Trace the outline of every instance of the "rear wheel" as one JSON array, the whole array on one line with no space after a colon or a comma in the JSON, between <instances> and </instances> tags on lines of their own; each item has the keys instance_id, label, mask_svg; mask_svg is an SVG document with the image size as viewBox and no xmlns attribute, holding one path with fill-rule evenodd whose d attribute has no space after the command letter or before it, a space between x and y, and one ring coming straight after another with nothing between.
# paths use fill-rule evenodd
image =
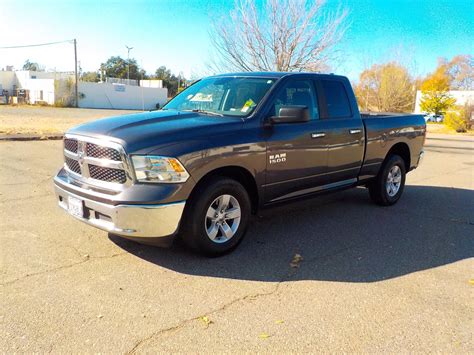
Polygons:
<instances>
[{"instance_id":1,"label":"rear wheel","mask_svg":"<svg viewBox=\"0 0 474 355\"><path fill-rule=\"evenodd\" d=\"M199 188L193 195L186 208L184 218L181 222L183 227L182 233L182 238L187 245L196 250L208 256L218 256L227 253L235 248L241 241L245 234L250 216L251 206L250 199L246 190L239 182L228 178L215 178Z\"/></svg>"},{"instance_id":2,"label":"rear wheel","mask_svg":"<svg viewBox=\"0 0 474 355\"><path fill-rule=\"evenodd\" d=\"M375 180L369 184L369 194L372 200L378 204L384 206L394 205L400 198L403 192L405 182L406 174L405 161L398 155L391 155L385 162Z\"/></svg>"}]
</instances>

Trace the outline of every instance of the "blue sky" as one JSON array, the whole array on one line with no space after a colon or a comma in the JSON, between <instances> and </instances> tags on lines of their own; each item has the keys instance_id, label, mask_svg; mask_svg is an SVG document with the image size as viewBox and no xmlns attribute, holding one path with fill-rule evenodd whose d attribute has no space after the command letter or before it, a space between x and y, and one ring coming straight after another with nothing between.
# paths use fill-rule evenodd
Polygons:
<instances>
[{"instance_id":1,"label":"blue sky","mask_svg":"<svg viewBox=\"0 0 474 355\"><path fill-rule=\"evenodd\" d=\"M216 16L226 16L233 5L233 0L181 0L75 1L71 0L55 1L14 1L0 0L0 22L3 33L0 37L0 47L5 46L49 42L77 38L79 60L84 71L95 70L111 55L127 56L125 45L134 46L131 55L150 73L162 64L177 73L181 71L188 76L199 76L205 74L205 64L211 56L209 36L209 18ZM343 54L341 62L332 69L355 80L362 69L368 65L389 60L395 57L406 63L416 75L423 75L435 69L438 57L451 57L457 54L474 54L474 0L365 0L328 0L328 9L335 9L340 4L349 10L349 20L351 24L340 47ZM0 68L13 63L18 69L26 59L39 62L49 69L73 70L73 51L70 43L55 46L9 50L0 49Z\"/></svg>"}]
</instances>

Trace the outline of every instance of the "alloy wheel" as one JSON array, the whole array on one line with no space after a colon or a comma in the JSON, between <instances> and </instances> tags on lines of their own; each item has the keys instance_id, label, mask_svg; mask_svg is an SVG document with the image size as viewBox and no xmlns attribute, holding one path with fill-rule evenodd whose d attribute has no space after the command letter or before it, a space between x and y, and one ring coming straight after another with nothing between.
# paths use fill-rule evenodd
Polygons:
<instances>
[{"instance_id":1,"label":"alloy wheel","mask_svg":"<svg viewBox=\"0 0 474 355\"><path fill-rule=\"evenodd\" d=\"M212 202L207 211L205 219L205 227L207 235L212 242L219 243L225 243L233 237L237 231L240 224L241 216L241 208L236 198L231 195L225 194L218 197Z\"/></svg>"},{"instance_id":2,"label":"alloy wheel","mask_svg":"<svg viewBox=\"0 0 474 355\"><path fill-rule=\"evenodd\" d=\"M398 192L401 186L402 174L400 167L397 165L395 165L389 170L386 183L386 189L387 193L390 197L394 197Z\"/></svg>"}]
</instances>

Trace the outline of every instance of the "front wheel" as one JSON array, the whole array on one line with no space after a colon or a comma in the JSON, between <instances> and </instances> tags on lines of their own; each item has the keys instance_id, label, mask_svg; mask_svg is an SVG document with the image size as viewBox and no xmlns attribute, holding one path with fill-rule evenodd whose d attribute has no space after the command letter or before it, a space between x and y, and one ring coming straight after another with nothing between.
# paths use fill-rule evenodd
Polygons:
<instances>
[{"instance_id":1,"label":"front wheel","mask_svg":"<svg viewBox=\"0 0 474 355\"><path fill-rule=\"evenodd\" d=\"M392 155L385 162L376 178L369 185L369 194L372 200L378 204L384 206L389 206L395 204L400 198L403 192L404 186L405 185L406 171L404 160L399 155Z\"/></svg>"},{"instance_id":2,"label":"front wheel","mask_svg":"<svg viewBox=\"0 0 474 355\"><path fill-rule=\"evenodd\" d=\"M218 256L227 253L236 247L244 237L250 216L251 206L250 199L246 190L240 183L234 180L226 178L215 178L199 188L193 196L188 205L184 214L182 237L185 243L192 248L208 256Z\"/></svg>"}]
</instances>

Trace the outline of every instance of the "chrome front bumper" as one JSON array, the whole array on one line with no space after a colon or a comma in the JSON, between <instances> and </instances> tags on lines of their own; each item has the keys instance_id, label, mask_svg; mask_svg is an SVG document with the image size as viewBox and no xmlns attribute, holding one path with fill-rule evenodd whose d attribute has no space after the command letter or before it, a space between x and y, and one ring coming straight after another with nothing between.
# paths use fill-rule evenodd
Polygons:
<instances>
[{"instance_id":1,"label":"chrome front bumper","mask_svg":"<svg viewBox=\"0 0 474 355\"><path fill-rule=\"evenodd\" d=\"M70 196L79 199L83 202L83 217L73 216L78 219L90 225L111 233L127 237L147 238L166 237L170 236L176 233L178 229L185 205L185 201L170 204L160 205L110 205L79 196L67 191L55 184L55 192L59 206L68 212L68 202Z\"/></svg>"}]
</instances>

